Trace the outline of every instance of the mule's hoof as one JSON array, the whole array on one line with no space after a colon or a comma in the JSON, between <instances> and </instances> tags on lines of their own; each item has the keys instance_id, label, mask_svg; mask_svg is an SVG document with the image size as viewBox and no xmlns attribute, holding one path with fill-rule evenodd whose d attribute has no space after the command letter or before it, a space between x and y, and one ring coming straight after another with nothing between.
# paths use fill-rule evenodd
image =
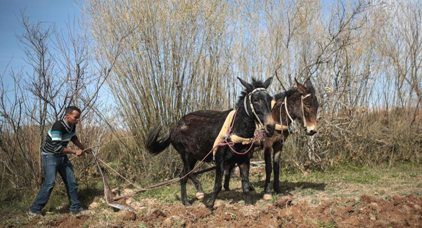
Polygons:
<instances>
[{"instance_id":1,"label":"mule's hoof","mask_svg":"<svg viewBox=\"0 0 422 228\"><path fill-rule=\"evenodd\" d=\"M272 195L268 193L266 193L267 194L264 194L263 198L265 199L263 200L270 201L272 199Z\"/></svg>"},{"instance_id":2,"label":"mule's hoof","mask_svg":"<svg viewBox=\"0 0 422 228\"><path fill-rule=\"evenodd\" d=\"M187 207L191 206L191 204L187 201L182 201L182 204Z\"/></svg>"},{"instance_id":3,"label":"mule's hoof","mask_svg":"<svg viewBox=\"0 0 422 228\"><path fill-rule=\"evenodd\" d=\"M206 206L212 213L214 210L214 204L211 204L207 203Z\"/></svg>"},{"instance_id":4,"label":"mule's hoof","mask_svg":"<svg viewBox=\"0 0 422 228\"><path fill-rule=\"evenodd\" d=\"M204 199L204 193L202 192L198 192L196 193L196 197L199 201L200 200Z\"/></svg>"}]
</instances>

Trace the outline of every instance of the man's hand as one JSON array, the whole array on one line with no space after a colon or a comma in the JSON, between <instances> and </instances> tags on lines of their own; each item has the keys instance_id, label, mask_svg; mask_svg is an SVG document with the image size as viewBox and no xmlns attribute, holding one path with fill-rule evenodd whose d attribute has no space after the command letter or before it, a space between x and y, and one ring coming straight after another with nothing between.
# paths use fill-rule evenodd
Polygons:
<instances>
[{"instance_id":1,"label":"man's hand","mask_svg":"<svg viewBox=\"0 0 422 228\"><path fill-rule=\"evenodd\" d=\"M78 156L80 156L84 154L85 153L81 150L75 150L75 154Z\"/></svg>"},{"instance_id":2,"label":"man's hand","mask_svg":"<svg viewBox=\"0 0 422 228\"><path fill-rule=\"evenodd\" d=\"M82 151L81 155L87 153L88 154L92 154L93 150L89 148L87 149L85 149L85 147L79 140L78 138L77 140L73 142L78 148L82 149L83 153ZM80 155L76 154L79 156L80 156Z\"/></svg>"}]
</instances>

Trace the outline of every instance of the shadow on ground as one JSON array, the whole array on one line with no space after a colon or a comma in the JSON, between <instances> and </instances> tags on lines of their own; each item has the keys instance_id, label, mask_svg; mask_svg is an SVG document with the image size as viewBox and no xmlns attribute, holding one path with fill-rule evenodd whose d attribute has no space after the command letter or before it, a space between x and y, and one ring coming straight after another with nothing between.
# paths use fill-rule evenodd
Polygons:
<instances>
[{"instance_id":1,"label":"shadow on ground","mask_svg":"<svg viewBox=\"0 0 422 228\"><path fill-rule=\"evenodd\" d=\"M311 189L321 191L325 190L326 186L326 183L302 182L289 182L285 181L280 183L280 188L281 192L277 194L280 196L292 195L291 192L297 189ZM216 199L221 199L228 200L233 204L243 200L243 191L241 187L232 188L228 191L224 190L221 190ZM262 199L264 194L261 190L261 192L251 191L250 196L252 203L253 204ZM256 182L251 182L254 187L259 187L263 190L266 181L258 181ZM202 202L207 203L213 192L206 192L205 200ZM192 204L198 200L194 198L188 201ZM276 193L272 192L273 195L276 195ZM272 181L270 184L272 185Z\"/></svg>"},{"instance_id":2,"label":"shadow on ground","mask_svg":"<svg viewBox=\"0 0 422 228\"><path fill-rule=\"evenodd\" d=\"M96 197L102 197L104 193L102 189L94 188L87 187L87 188L80 189L78 192L78 198L81 203L81 206L86 209L87 209L89 205L93 203ZM53 207L48 209L49 212L52 213L64 214L69 213L69 204L66 205L66 206L58 208L58 209ZM67 198L63 200L69 201L67 199Z\"/></svg>"}]
</instances>

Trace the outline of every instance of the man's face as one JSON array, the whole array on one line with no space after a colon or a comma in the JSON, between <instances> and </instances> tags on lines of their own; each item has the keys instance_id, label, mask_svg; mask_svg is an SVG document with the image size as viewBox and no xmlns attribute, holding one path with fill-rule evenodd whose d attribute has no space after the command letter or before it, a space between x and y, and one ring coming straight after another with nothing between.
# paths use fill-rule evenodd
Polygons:
<instances>
[{"instance_id":1,"label":"man's face","mask_svg":"<svg viewBox=\"0 0 422 228\"><path fill-rule=\"evenodd\" d=\"M70 114L66 114L65 119L67 123L71 125L75 125L79 123L80 119L80 113L76 110L72 110L74 111Z\"/></svg>"}]
</instances>

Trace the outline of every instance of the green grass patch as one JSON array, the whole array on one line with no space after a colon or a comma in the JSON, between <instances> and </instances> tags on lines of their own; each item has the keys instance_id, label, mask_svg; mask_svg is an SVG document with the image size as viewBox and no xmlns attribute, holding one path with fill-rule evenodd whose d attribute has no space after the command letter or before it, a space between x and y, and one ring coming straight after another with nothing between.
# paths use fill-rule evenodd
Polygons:
<instances>
[{"instance_id":1,"label":"green grass patch","mask_svg":"<svg viewBox=\"0 0 422 228\"><path fill-rule=\"evenodd\" d=\"M351 196L351 194L335 194L332 196L339 198L347 198Z\"/></svg>"},{"instance_id":2,"label":"green grass patch","mask_svg":"<svg viewBox=\"0 0 422 228\"><path fill-rule=\"evenodd\" d=\"M384 187L397 183L412 183L420 187L422 183L415 182L415 178L422 176L422 167L411 164L398 164L391 168L384 166L375 167L363 166L357 166L350 164L344 164L330 167L324 171L313 171L306 175L299 171L289 171L283 170L280 174L280 187L283 192L296 192L303 196L312 196L321 191L332 193L334 197L352 197L356 193L336 193L337 189L332 187L328 183L342 183L370 185ZM180 184L176 183L156 190L140 193L137 197L138 199L147 198L153 198L157 199L161 202L180 202ZM234 201L233 196L237 199L242 197L241 181L238 174L233 174L230 182L231 194L219 193L219 199ZM215 170L201 176L199 178L207 197L213 191ZM250 180L255 189L256 193L261 194L264 189L264 181L261 180L265 173L259 173L250 176ZM197 202L195 196L196 190L192 182L189 180L187 186L187 195L190 202ZM387 193L381 188L376 194L382 196ZM404 186L391 187L391 189L401 190ZM270 184L272 188L274 178L272 175ZM415 196L422 193L414 192Z\"/></svg>"},{"instance_id":3,"label":"green grass patch","mask_svg":"<svg viewBox=\"0 0 422 228\"><path fill-rule=\"evenodd\" d=\"M320 202L315 198L321 193L334 197L355 197L362 193L354 190L339 192L342 183L366 185L371 185L378 196L388 198L392 191L398 191L401 196L407 193L416 196L422 196L422 166L415 164L397 164L391 168L381 165L377 167L361 166L356 166L349 164L331 166L326 171L313 171L306 175L299 171L283 170L280 174L280 187L283 192L297 194L306 197L311 196L315 203ZM14 189L4 190L0 193L0 213L4 221L9 221L9 225L16 226L22 226L18 224L10 224L12 216L25 213L33 202L39 188L31 190L19 191ZM84 207L88 206L93 202L99 202L104 196L102 178L98 177L85 179L79 183L79 191L78 196ZM44 210L49 216L58 216L64 213L68 213L69 204L65 188L59 177L49 201ZM136 199L154 198L160 202L173 203L180 203L180 184L179 182L155 190L137 194ZM238 173L234 173L230 183L231 192L221 192L217 198L231 203L242 200L242 191L240 178ZM203 187L207 200L213 191L215 171L211 171L198 177ZM264 182L262 178L265 174L263 171L250 176L250 180L256 190L254 194L255 200L261 199L264 188ZM195 203L202 203L195 198L196 189L193 184L189 179L187 186L188 201ZM120 179L110 175L107 180L111 188L127 185ZM285 193L279 195L273 194L273 202ZM320 223L321 227L330 227L330 223ZM275 178L271 177L271 189ZM137 183L143 187L154 184L145 185ZM108 206L100 204L100 208Z\"/></svg>"},{"instance_id":4,"label":"green grass patch","mask_svg":"<svg viewBox=\"0 0 422 228\"><path fill-rule=\"evenodd\" d=\"M332 222L330 222L318 221L317 224L318 227L323 228L334 228L336 227L334 223Z\"/></svg>"},{"instance_id":5,"label":"green grass patch","mask_svg":"<svg viewBox=\"0 0 422 228\"><path fill-rule=\"evenodd\" d=\"M2 191L0 197L0 215L11 217L11 215L19 213L25 213L29 211L29 208L34 201L40 187L33 190L19 191L11 189L6 191ZM69 212L69 202L66 191L65 187L60 177L56 181L56 183L49 200L47 204L43 210L47 215L56 215ZM100 184L79 184L78 189L78 195L79 199L84 207L86 207L94 201L98 200L99 197L103 197L103 189L102 182L98 182ZM97 183L96 181L91 183Z\"/></svg>"},{"instance_id":6,"label":"green grass patch","mask_svg":"<svg viewBox=\"0 0 422 228\"><path fill-rule=\"evenodd\" d=\"M0 206L0 215L5 215L3 216L12 215L15 213L20 213L24 211L27 211L32 202L31 201L32 197L33 198L35 199L35 195L32 194L28 191L18 191L11 189L7 190L3 190L1 193L0 197L1 201Z\"/></svg>"},{"instance_id":7,"label":"green grass patch","mask_svg":"<svg viewBox=\"0 0 422 228\"><path fill-rule=\"evenodd\" d=\"M170 185L165 186L154 190L144 192L137 195L136 198L137 199L154 198L159 200L159 202L171 203L176 202L181 202L180 195L180 182L177 182ZM205 193L211 193L213 189L214 183L214 177L211 175L201 175L198 179L201 183ZM186 187L187 189L187 197L190 202L197 198L195 198L196 189L191 180L188 180ZM210 173L214 174L216 171L211 171ZM142 187L147 187L146 185Z\"/></svg>"},{"instance_id":8,"label":"green grass patch","mask_svg":"<svg viewBox=\"0 0 422 228\"><path fill-rule=\"evenodd\" d=\"M350 164L345 164L343 165L337 165L334 167L330 167L325 171L314 171L307 175L304 175L300 172L282 172L280 175L280 180L284 180L288 182L324 182L322 183L335 182L356 183L363 184L376 184L384 182L397 182L403 183L407 182L411 183L415 177L421 176L422 168L420 165L410 164L398 164L391 168L384 166L377 167L361 166L357 166Z\"/></svg>"},{"instance_id":9,"label":"green grass patch","mask_svg":"<svg viewBox=\"0 0 422 228\"><path fill-rule=\"evenodd\" d=\"M422 191L415 191L417 192L413 192L412 195L415 196L422 196Z\"/></svg>"}]
</instances>

